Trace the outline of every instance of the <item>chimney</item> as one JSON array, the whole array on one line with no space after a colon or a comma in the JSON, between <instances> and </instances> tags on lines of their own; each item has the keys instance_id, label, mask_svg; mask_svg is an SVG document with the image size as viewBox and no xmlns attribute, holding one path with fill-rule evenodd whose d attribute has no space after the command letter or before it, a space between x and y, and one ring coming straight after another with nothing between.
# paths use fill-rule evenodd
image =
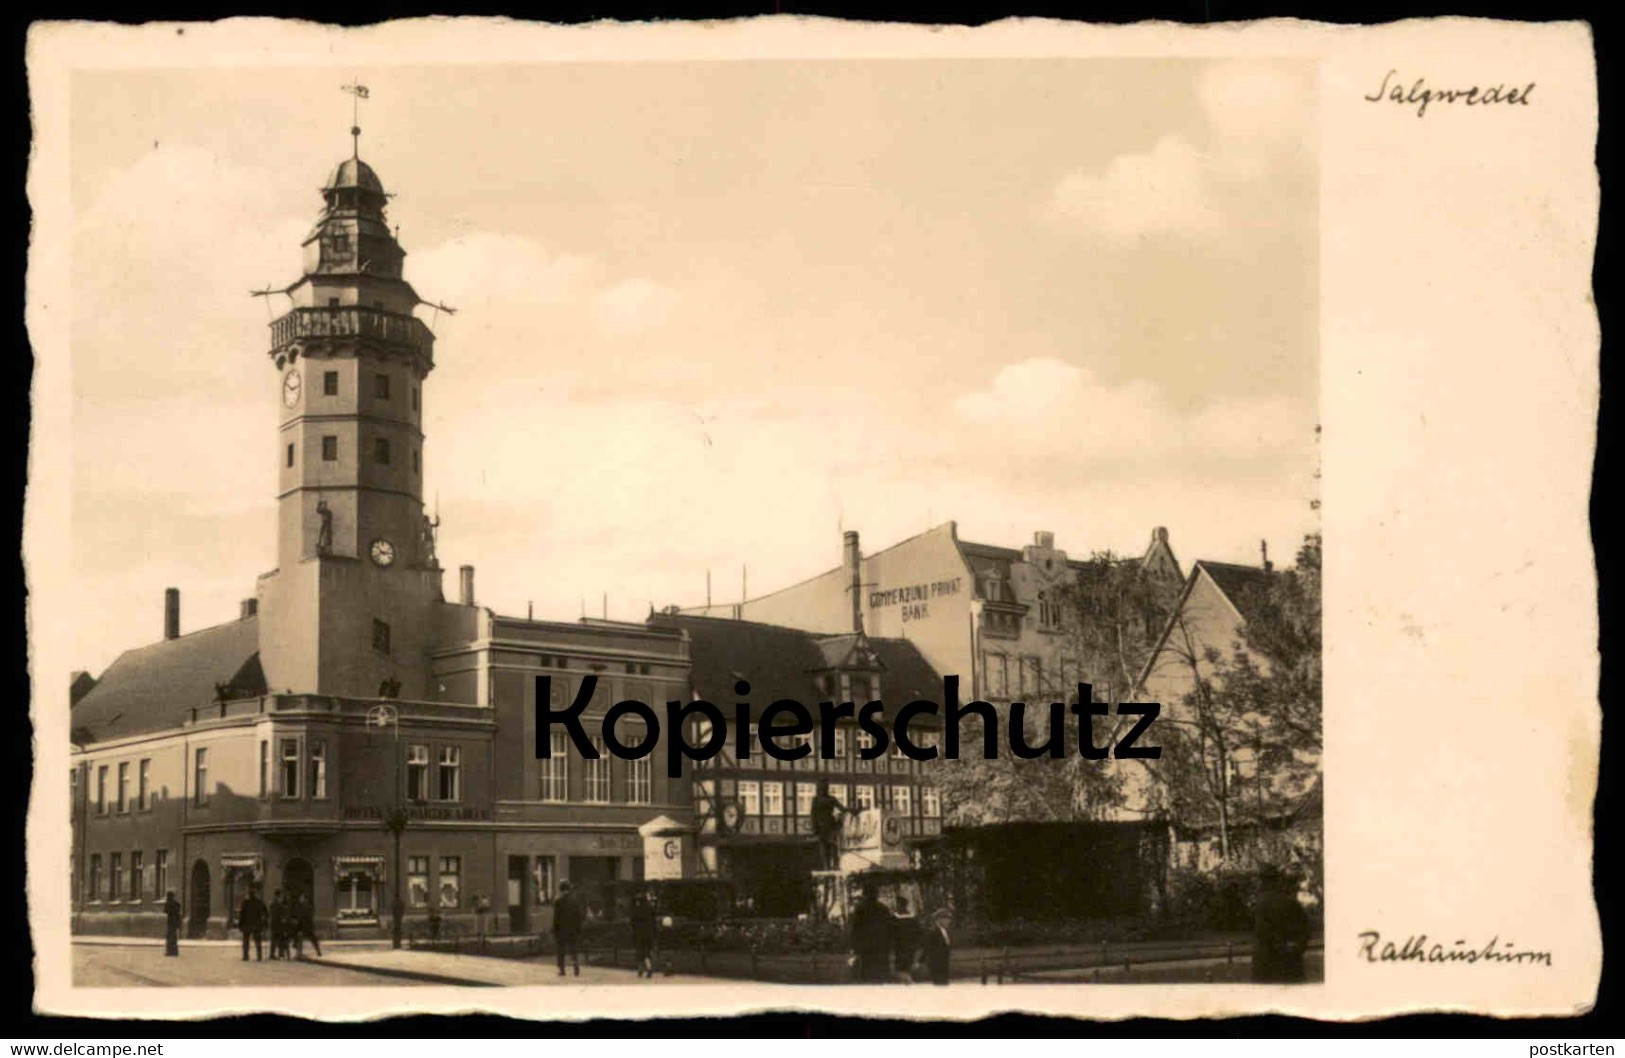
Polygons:
<instances>
[{"instance_id":1,"label":"chimney","mask_svg":"<svg viewBox=\"0 0 1625 1058\"><path fill-rule=\"evenodd\" d=\"M1160 544L1167 545L1169 537L1168 530L1164 527L1155 527L1152 535L1154 544Z\"/></svg>"},{"instance_id":2,"label":"chimney","mask_svg":"<svg viewBox=\"0 0 1625 1058\"><path fill-rule=\"evenodd\" d=\"M257 598L244 598L240 604L240 619L245 620L257 616Z\"/></svg>"},{"instance_id":3,"label":"chimney","mask_svg":"<svg viewBox=\"0 0 1625 1058\"><path fill-rule=\"evenodd\" d=\"M474 566L465 564L460 567L460 604L468 606L475 606L474 577Z\"/></svg>"},{"instance_id":4,"label":"chimney","mask_svg":"<svg viewBox=\"0 0 1625 1058\"><path fill-rule=\"evenodd\" d=\"M1261 561L1263 570L1267 573L1272 572L1273 568L1268 556L1267 541L1260 540Z\"/></svg>"},{"instance_id":5,"label":"chimney","mask_svg":"<svg viewBox=\"0 0 1625 1058\"><path fill-rule=\"evenodd\" d=\"M1054 533L1050 531L1037 531L1034 535L1034 543L1037 548L1047 550L1053 550L1054 546Z\"/></svg>"},{"instance_id":6,"label":"chimney","mask_svg":"<svg viewBox=\"0 0 1625 1058\"><path fill-rule=\"evenodd\" d=\"M171 640L178 638L180 634L180 594L177 588L165 588L164 618L164 639Z\"/></svg>"},{"instance_id":7,"label":"chimney","mask_svg":"<svg viewBox=\"0 0 1625 1058\"><path fill-rule=\"evenodd\" d=\"M863 630L862 578L860 539L858 531L846 531L843 535L843 568L847 575L851 617L851 631L860 634Z\"/></svg>"}]
</instances>

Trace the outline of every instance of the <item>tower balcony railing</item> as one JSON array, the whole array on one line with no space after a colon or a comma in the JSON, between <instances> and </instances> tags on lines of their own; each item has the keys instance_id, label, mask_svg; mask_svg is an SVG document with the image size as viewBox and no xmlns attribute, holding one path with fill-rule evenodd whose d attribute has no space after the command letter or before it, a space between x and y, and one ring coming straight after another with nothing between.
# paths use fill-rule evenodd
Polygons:
<instances>
[{"instance_id":1,"label":"tower balcony railing","mask_svg":"<svg viewBox=\"0 0 1625 1058\"><path fill-rule=\"evenodd\" d=\"M423 321L415 317L362 306L294 308L270 324L272 350L278 350L297 340L313 338L370 338L409 346L427 356L431 354L434 335Z\"/></svg>"}]
</instances>

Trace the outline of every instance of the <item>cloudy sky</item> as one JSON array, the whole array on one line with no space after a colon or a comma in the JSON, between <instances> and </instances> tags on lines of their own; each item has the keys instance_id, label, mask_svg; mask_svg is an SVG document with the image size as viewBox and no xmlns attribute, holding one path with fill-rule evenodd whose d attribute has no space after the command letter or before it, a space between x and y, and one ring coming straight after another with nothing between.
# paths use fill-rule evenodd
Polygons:
<instances>
[{"instance_id":1,"label":"cloudy sky","mask_svg":"<svg viewBox=\"0 0 1625 1058\"><path fill-rule=\"evenodd\" d=\"M742 565L754 595L836 563L840 528L861 530L868 551L954 518L963 538L1018 546L1044 528L1069 552L1136 551L1164 524L1179 557L1256 561L1261 537L1283 561L1312 526L1317 392L1317 219L1312 70L1298 65L1151 60L579 63L363 69L362 154L386 183L414 287L458 311L434 320L437 367L425 386L425 489L440 502L442 563L478 567L481 601L499 610L572 620L581 610L640 620L652 604L704 602L707 569L719 602L738 597ZM181 587L185 631L230 618L273 560L278 375L266 356L268 307L248 290L293 281L328 171L349 152L349 101L332 70L80 72L72 93L74 587L82 666L99 672L120 650L160 635L162 588Z\"/></svg>"}]
</instances>

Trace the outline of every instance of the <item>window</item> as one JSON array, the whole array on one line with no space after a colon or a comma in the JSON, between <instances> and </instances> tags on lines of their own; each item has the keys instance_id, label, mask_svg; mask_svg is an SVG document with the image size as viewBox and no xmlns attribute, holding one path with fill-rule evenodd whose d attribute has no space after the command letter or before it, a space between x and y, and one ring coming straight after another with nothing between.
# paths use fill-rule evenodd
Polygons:
<instances>
[{"instance_id":1,"label":"window","mask_svg":"<svg viewBox=\"0 0 1625 1058\"><path fill-rule=\"evenodd\" d=\"M418 388L415 385L411 390L411 407L414 412L420 411L420 397Z\"/></svg>"},{"instance_id":2,"label":"window","mask_svg":"<svg viewBox=\"0 0 1625 1058\"><path fill-rule=\"evenodd\" d=\"M421 471L420 452L419 450L413 450L413 470L415 474Z\"/></svg>"},{"instance_id":3,"label":"window","mask_svg":"<svg viewBox=\"0 0 1625 1058\"><path fill-rule=\"evenodd\" d=\"M373 619L372 644L374 650L387 654L390 650L390 626L382 620Z\"/></svg>"},{"instance_id":4,"label":"window","mask_svg":"<svg viewBox=\"0 0 1625 1058\"><path fill-rule=\"evenodd\" d=\"M841 783L830 783L829 788L830 796L843 806L847 807L851 807L849 800L849 790L847 784Z\"/></svg>"},{"instance_id":5,"label":"window","mask_svg":"<svg viewBox=\"0 0 1625 1058\"><path fill-rule=\"evenodd\" d=\"M761 814L760 783L753 780L741 780L738 784L738 800L740 804L742 816L756 816Z\"/></svg>"},{"instance_id":6,"label":"window","mask_svg":"<svg viewBox=\"0 0 1625 1058\"><path fill-rule=\"evenodd\" d=\"M390 377L386 374L380 373L375 375L374 395L376 399L385 400L389 399L390 395Z\"/></svg>"},{"instance_id":7,"label":"window","mask_svg":"<svg viewBox=\"0 0 1625 1058\"><path fill-rule=\"evenodd\" d=\"M1046 593L1039 593L1038 622L1041 629L1053 630L1059 627L1061 623L1061 608L1058 602L1048 599Z\"/></svg>"},{"instance_id":8,"label":"window","mask_svg":"<svg viewBox=\"0 0 1625 1058\"><path fill-rule=\"evenodd\" d=\"M339 391L339 373L336 371L325 371L323 377L323 392L325 396L337 396Z\"/></svg>"},{"instance_id":9,"label":"window","mask_svg":"<svg viewBox=\"0 0 1625 1058\"><path fill-rule=\"evenodd\" d=\"M322 454L323 461L336 461L338 458L338 439L336 435L324 435L321 440Z\"/></svg>"},{"instance_id":10,"label":"window","mask_svg":"<svg viewBox=\"0 0 1625 1058\"><path fill-rule=\"evenodd\" d=\"M848 732L843 729L837 729L833 734L833 747L834 757L832 765L836 770L847 770L849 766L848 749Z\"/></svg>"},{"instance_id":11,"label":"window","mask_svg":"<svg viewBox=\"0 0 1625 1058\"><path fill-rule=\"evenodd\" d=\"M98 814L105 814L107 809L106 792L108 773L108 765L98 766L97 774L96 795L96 810Z\"/></svg>"},{"instance_id":12,"label":"window","mask_svg":"<svg viewBox=\"0 0 1625 1058\"><path fill-rule=\"evenodd\" d=\"M292 442L286 445L286 466L290 468L294 467L295 457L295 446Z\"/></svg>"},{"instance_id":13,"label":"window","mask_svg":"<svg viewBox=\"0 0 1625 1058\"><path fill-rule=\"evenodd\" d=\"M149 800L151 759L141 759L138 765L137 796L137 808L143 812L150 807Z\"/></svg>"},{"instance_id":14,"label":"window","mask_svg":"<svg viewBox=\"0 0 1625 1058\"><path fill-rule=\"evenodd\" d=\"M781 816L784 812L784 784L780 782L763 782L762 787L762 815L767 816Z\"/></svg>"},{"instance_id":15,"label":"window","mask_svg":"<svg viewBox=\"0 0 1625 1058\"><path fill-rule=\"evenodd\" d=\"M866 731L854 732L855 761L854 766L858 771L868 771L875 770L877 761L866 759L863 755L864 751L870 750L878 744L876 739Z\"/></svg>"},{"instance_id":16,"label":"window","mask_svg":"<svg viewBox=\"0 0 1625 1058\"><path fill-rule=\"evenodd\" d=\"M539 906L547 904L554 899L556 886L556 868L554 856L536 856L533 867L534 903Z\"/></svg>"},{"instance_id":17,"label":"window","mask_svg":"<svg viewBox=\"0 0 1625 1058\"><path fill-rule=\"evenodd\" d=\"M413 744L408 746L407 755L407 798L414 802L428 801L429 753L427 745Z\"/></svg>"},{"instance_id":18,"label":"window","mask_svg":"<svg viewBox=\"0 0 1625 1058\"><path fill-rule=\"evenodd\" d=\"M367 868L353 868L345 871L337 876L337 898L335 902L337 917L342 921L371 921L377 919L376 891L372 874Z\"/></svg>"},{"instance_id":19,"label":"window","mask_svg":"<svg viewBox=\"0 0 1625 1058\"><path fill-rule=\"evenodd\" d=\"M109 888L108 897L109 901L117 901L121 899L122 874L122 853L111 853L109 857Z\"/></svg>"},{"instance_id":20,"label":"window","mask_svg":"<svg viewBox=\"0 0 1625 1058\"><path fill-rule=\"evenodd\" d=\"M119 813L125 813L128 809L128 802L127 798L129 775L129 764L121 761L118 765L117 800L116 808Z\"/></svg>"},{"instance_id":21,"label":"window","mask_svg":"<svg viewBox=\"0 0 1625 1058\"><path fill-rule=\"evenodd\" d=\"M912 786L898 784L891 787L892 801L891 807L895 813L905 816L912 815Z\"/></svg>"},{"instance_id":22,"label":"window","mask_svg":"<svg viewBox=\"0 0 1625 1058\"><path fill-rule=\"evenodd\" d=\"M327 796L327 766L325 740L313 740L310 745L309 755L310 763L310 797L324 800Z\"/></svg>"},{"instance_id":23,"label":"window","mask_svg":"<svg viewBox=\"0 0 1625 1058\"><path fill-rule=\"evenodd\" d=\"M864 784L855 787L855 802L852 807L858 810L865 810L874 807L876 802L875 793L875 786Z\"/></svg>"},{"instance_id":24,"label":"window","mask_svg":"<svg viewBox=\"0 0 1625 1058\"><path fill-rule=\"evenodd\" d=\"M194 777L194 803L200 807L208 803L207 781L207 748L198 748L195 752Z\"/></svg>"},{"instance_id":25,"label":"window","mask_svg":"<svg viewBox=\"0 0 1625 1058\"><path fill-rule=\"evenodd\" d=\"M129 885L128 889L129 899L133 901L139 901L143 890L142 881L142 861L143 855L141 851L132 851L130 855L129 872Z\"/></svg>"},{"instance_id":26,"label":"window","mask_svg":"<svg viewBox=\"0 0 1625 1058\"><path fill-rule=\"evenodd\" d=\"M545 801L563 801L567 799L568 761L567 746L569 741L561 736L552 739L550 744L551 756L538 761L540 776L540 798Z\"/></svg>"},{"instance_id":27,"label":"window","mask_svg":"<svg viewBox=\"0 0 1625 1058\"><path fill-rule=\"evenodd\" d=\"M280 762L280 792L282 797L291 799L300 797L300 752L298 738L282 738L280 742L279 758Z\"/></svg>"},{"instance_id":28,"label":"window","mask_svg":"<svg viewBox=\"0 0 1625 1058\"><path fill-rule=\"evenodd\" d=\"M86 883L86 900L91 901L99 901L101 897L100 889L101 869L101 854L91 854L89 858L89 865Z\"/></svg>"},{"instance_id":29,"label":"window","mask_svg":"<svg viewBox=\"0 0 1625 1058\"><path fill-rule=\"evenodd\" d=\"M941 801L939 788L932 786L923 786L920 791L920 798L922 814L929 818L938 818L941 814Z\"/></svg>"},{"instance_id":30,"label":"window","mask_svg":"<svg viewBox=\"0 0 1625 1058\"><path fill-rule=\"evenodd\" d=\"M438 788L438 799L442 801L460 801L460 746L441 746L439 754L439 764L437 772Z\"/></svg>"},{"instance_id":31,"label":"window","mask_svg":"<svg viewBox=\"0 0 1625 1058\"><path fill-rule=\"evenodd\" d=\"M374 456L375 462L384 465L388 465L391 461L390 443L387 438L374 438Z\"/></svg>"},{"instance_id":32,"label":"window","mask_svg":"<svg viewBox=\"0 0 1625 1058\"><path fill-rule=\"evenodd\" d=\"M991 692L995 697L1008 698L1009 694L1008 667L1008 658L1003 655L996 655L991 660L993 672L993 680Z\"/></svg>"},{"instance_id":33,"label":"window","mask_svg":"<svg viewBox=\"0 0 1625 1058\"><path fill-rule=\"evenodd\" d=\"M649 804L652 800L652 754L635 760L626 760L626 802L634 804ZM626 745L638 745L646 739L646 733L641 725L627 725L619 734L622 743Z\"/></svg>"},{"instance_id":34,"label":"window","mask_svg":"<svg viewBox=\"0 0 1625 1058\"><path fill-rule=\"evenodd\" d=\"M155 900L160 900L164 898L169 890L169 878L168 849L159 849L155 852L154 869L154 888L153 895Z\"/></svg>"},{"instance_id":35,"label":"window","mask_svg":"<svg viewBox=\"0 0 1625 1058\"><path fill-rule=\"evenodd\" d=\"M410 856L407 862L407 881L409 904L412 908L428 908L430 891L429 884L429 864L430 860L428 856Z\"/></svg>"},{"instance_id":36,"label":"window","mask_svg":"<svg viewBox=\"0 0 1625 1058\"><path fill-rule=\"evenodd\" d=\"M796 804L795 811L798 816L806 817L810 815L812 803L817 791L816 784L808 782L798 782L795 786L795 792Z\"/></svg>"},{"instance_id":37,"label":"window","mask_svg":"<svg viewBox=\"0 0 1625 1058\"><path fill-rule=\"evenodd\" d=\"M461 887L461 856L441 856L439 864L439 907L459 907Z\"/></svg>"},{"instance_id":38,"label":"window","mask_svg":"<svg viewBox=\"0 0 1625 1058\"><path fill-rule=\"evenodd\" d=\"M269 795L269 743L262 740L259 744L259 764L258 777L259 795L263 798Z\"/></svg>"},{"instance_id":39,"label":"window","mask_svg":"<svg viewBox=\"0 0 1625 1058\"><path fill-rule=\"evenodd\" d=\"M585 800L592 802L607 802L610 798L610 760L606 744L600 735L594 735L591 739L593 747L598 752L598 760L588 759L584 760L585 784Z\"/></svg>"}]
</instances>

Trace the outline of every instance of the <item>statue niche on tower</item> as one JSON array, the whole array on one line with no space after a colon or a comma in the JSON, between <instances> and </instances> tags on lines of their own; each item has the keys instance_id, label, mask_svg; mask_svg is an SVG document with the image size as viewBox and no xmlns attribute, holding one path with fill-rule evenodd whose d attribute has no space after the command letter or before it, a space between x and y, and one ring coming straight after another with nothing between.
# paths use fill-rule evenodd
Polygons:
<instances>
[{"instance_id":1,"label":"statue niche on tower","mask_svg":"<svg viewBox=\"0 0 1625 1058\"><path fill-rule=\"evenodd\" d=\"M318 500L315 510L319 520L315 545L317 555L326 555L331 553L333 537L332 510L324 500Z\"/></svg>"},{"instance_id":2,"label":"statue niche on tower","mask_svg":"<svg viewBox=\"0 0 1625 1058\"><path fill-rule=\"evenodd\" d=\"M426 569L438 569L438 564L436 553L436 536L440 521L437 514L432 520L428 515L423 515L420 537L420 546L421 566Z\"/></svg>"}]
</instances>

